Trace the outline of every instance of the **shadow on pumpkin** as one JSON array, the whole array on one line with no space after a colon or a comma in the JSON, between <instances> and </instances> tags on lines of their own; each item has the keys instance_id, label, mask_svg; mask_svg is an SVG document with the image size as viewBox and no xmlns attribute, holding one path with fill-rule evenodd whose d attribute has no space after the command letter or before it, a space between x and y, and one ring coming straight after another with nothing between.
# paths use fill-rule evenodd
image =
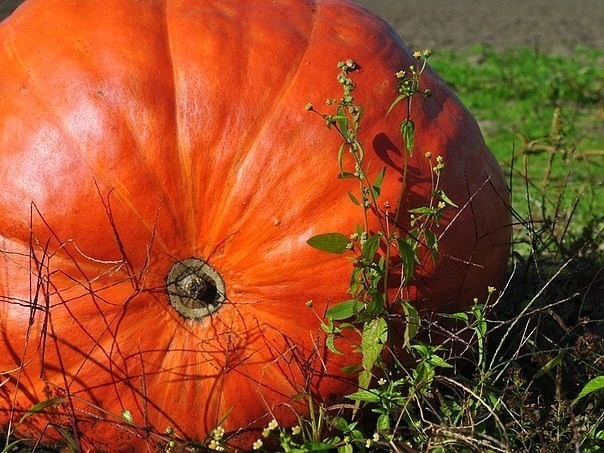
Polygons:
<instances>
[{"instance_id":1,"label":"shadow on pumpkin","mask_svg":"<svg viewBox=\"0 0 604 453\"><path fill-rule=\"evenodd\" d=\"M502 284L510 246L511 210L507 196L509 191L501 184L497 168L491 168L487 165L471 168L452 162L453 173L449 174L449 163L446 159L454 159L456 155L446 154L445 165L437 188L435 184L434 168L436 156L424 156L421 143L417 145L412 155L400 149L386 133L378 133L371 142L375 153L387 167L387 171L397 171L402 193L398 206L394 209L386 205L380 213L376 207L372 207L374 215L381 219L382 231L397 231L418 243L418 259L413 277L408 284L403 284L403 263L395 247L386 254L385 246L380 247L384 256L390 256L390 269L388 285L390 300L411 300L419 310L427 313L437 310L444 311L469 306L474 297L483 298L487 293L487 285L498 286ZM439 218L426 225L437 237L437 249L427 244L424 238L414 236L410 209L435 205L439 200L436 189L442 190L458 207L446 206ZM445 143L445 149L456 149L455 143L463 139L462 134L449 137L449 143ZM490 154L484 143L478 143L478 148L487 163ZM497 276L497 281L484 282L490 276ZM435 250L435 260L431 250Z\"/></svg>"}]
</instances>

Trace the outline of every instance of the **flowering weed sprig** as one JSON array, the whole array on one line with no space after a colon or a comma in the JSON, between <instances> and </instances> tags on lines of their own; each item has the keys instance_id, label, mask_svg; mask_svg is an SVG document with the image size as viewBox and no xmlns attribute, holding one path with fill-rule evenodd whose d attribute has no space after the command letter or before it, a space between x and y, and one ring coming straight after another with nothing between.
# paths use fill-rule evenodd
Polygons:
<instances>
[{"instance_id":1,"label":"flowering weed sprig","mask_svg":"<svg viewBox=\"0 0 604 453\"><path fill-rule=\"evenodd\" d=\"M224 441L225 430L220 426L218 426L212 431L210 440L207 443L207 447L209 450L221 452L226 450L225 446Z\"/></svg>"},{"instance_id":2,"label":"flowering weed sprig","mask_svg":"<svg viewBox=\"0 0 604 453\"><path fill-rule=\"evenodd\" d=\"M335 108L335 114L321 114L328 127L336 130L343 139L337 157L340 178L356 178L360 184L360 195L349 193L351 201L362 209L363 227L359 226L350 234L328 233L310 238L307 242L314 247L332 253L352 253L353 270L348 291L351 299L338 303L329 309L322 327L327 334L326 344L332 352L338 353L334 340L344 329L353 328L360 334L361 365L358 380L358 391L351 396L357 409L361 403L376 405L374 412L379 413L377 427L379 432L385 432L391 428L391 416L395 410L405 407L410 401L401 391L403 386L420 392L427 391L431 380L425 381L427 370L448 364L435 361L437 348L427 350L412 343L419 326L419 314L413 303L402 298L403 290L413 279L419 258L419 246L425 246L436 261L438 253L437 229L444 209L457 206L440 188L440 177L446 166L442 156L432 157L432 153L425 153L430 165L433 191L426 206L409 209L410 229L404 237L390 230L388 208L381 209L378 203L386 169L382 169L372 183L368 179L364 163L365 154L358 133L361 128L362 108L356 104L353 94L355 87L351 74L361 68L353 60L338 63L338 80L344 93L340 99L328 99L326 104ZM423 370L414 381L411 377L401 380L390 381L380 380L378 389L371 389L375 366L380 366L382 353L388 342L392 303L401 303L405 319L404 347L429 357L418 365ZM397 105L404 102L406 107L400 126L401 137L407 150L404 154L403 184L406 180L408 160L415 148L415 124L412 115L412 100L420 93L425 101L432 93L420 87L420 78L425 69L430 51L414 53L417 64L396 73L395 99L386 113L390 114ZM399 295L394 301L388 300L388 278L390 274L391 250L398 254L402 268ZM377 231L369 230L368 223L368 211L377 216L380 226ZM346 151L353 156L353 168L347 168L343 157ZM340 423L344 441L351 438L350 432ZM306 109L318 113L311 103ZM367 446L378 440L369 439Z\"/></svg>"},{"instance_id":3,"label":"flowering weed sprig","mask_svg":"<svg viewBox=\"0 0 604 453\"><path fill-rule=\"evenodd\" d=\"M411 117L412 105L413 98L418 94L422 93L424 99L430 98L432 92L428 89L420 90L420 77L426 68L428 59L431 55L431 51L425 50L422 52L416 51L413 55L417 61L419 66L412 65L406 70L401 70L396 73L397 81L397 96L389 108L388 113L390 113L395 106L404 101L406 102L406 116L400 124L400 131L409 154L413 153L415 143L414 139L415 133L415 124Z\"/></svg>"}]
</instances>

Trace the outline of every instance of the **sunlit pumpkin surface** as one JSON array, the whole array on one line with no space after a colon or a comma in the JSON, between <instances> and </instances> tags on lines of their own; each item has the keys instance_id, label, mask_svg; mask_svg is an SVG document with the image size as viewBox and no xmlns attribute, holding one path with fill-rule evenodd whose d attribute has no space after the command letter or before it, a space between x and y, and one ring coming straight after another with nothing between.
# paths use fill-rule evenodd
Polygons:
<instances>
[{"instance_id":1,"label":"sunlit pumpkin surface","mask_svg":"<svg viewBox=\"0 0 604 453\"><path fill-rule=\"evenodd\" d=\"M402 293L424 311L456 309L485 294L487 285L499 285L504 274L509 242L507 191L502 173L484 144L475 121L437 76L428 70L421 80L433 97L413 104L417 143L403 184L404 150L398 129L405 107L385 115L395 95L395 73L416 60L384 22L348 1L198 0L28 0L0 26L0 346L0 424L22 436L60 441L59 425L86 449L136 451L162 443L167 426L181 438L201 441L219 424L234 434L233 445L245 446L259 434L246 430L264 425L274 417L287 425L308 407L304 394L329 402L354 389L357 376L344 374L341 368L359 362L349 340L338 341L344 356L327 353L319 324L327 307L346 299L352 263L343 256L325 253L305 244L311 236L331 232L352 233L363 217L346 192L358 190L358 182L338 179L337 151L342 139L317 116L304 110L308 102L328 112L325 99L340 96L336 63L352 58L362 67L355 75L355 100L365 108L359 139L365 144L369 180L386 166L380 204L390 204L391 228L405 233L408 209L425 205L433 189L426 152L445 157L442 188L460 209L446 209L440 231L440 257L435 268L427 256L411 286ZM210 282L209 315L188 320L171 305L166 282L173 265L194 258L205 262L221 277L225 287ZM61 403L18 424L25 411L48 398L62 398ZM188 281L185 290L200 291L209 283L203 279ZM377 214L370 212L370 224L377 230Z\"/></svg>"}]
</instances>

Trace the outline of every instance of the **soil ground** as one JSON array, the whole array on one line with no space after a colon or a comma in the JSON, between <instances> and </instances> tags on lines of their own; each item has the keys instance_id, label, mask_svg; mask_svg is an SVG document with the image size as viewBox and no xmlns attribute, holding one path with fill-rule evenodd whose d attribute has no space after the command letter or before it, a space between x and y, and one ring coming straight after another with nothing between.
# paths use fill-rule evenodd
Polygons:
<instances>
[{"instance_id":1,"label":"soil ground","mask_svg":"<svg viewBox=\"0 0 604 453\"><path fill-rule=\"evenodd\" d=\"M604 45L604 1L599 0L396 0L357 0L363 5L387 20L412 49L440 48L459 49L478 44L486 44L500 50L512 47L529 46L547 53L567 54L579 46L603 49Z\"/></svg>"},{"instance_id":2,"label":"soil ground","mask_svg":"<svg viewBox=\"0 0 604 453\"><path fill-rule=\"evenodd\" d=\"M530 46L547 53L568 54L579 45L594 48L604 48L604 0L379 0L357 0L363 5L387 20L412 49L443 49L460 49L476 44L487 44L499 49L521 46ZM0 19L5 17L23 0L0 0Z\"/></svg>"}]
</instances>

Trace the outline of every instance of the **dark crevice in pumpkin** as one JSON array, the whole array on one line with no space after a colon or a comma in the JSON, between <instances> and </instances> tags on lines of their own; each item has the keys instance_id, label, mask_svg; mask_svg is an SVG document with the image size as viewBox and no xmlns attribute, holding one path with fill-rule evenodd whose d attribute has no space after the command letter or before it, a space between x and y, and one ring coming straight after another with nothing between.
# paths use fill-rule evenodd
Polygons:
<instances>
[{"instance_id":1,"label":"dark crevice in pumpkin","mask_svg":"<svg viewBox=\"0 0 604 453\"><path fill-rule=\"evenodd\" d=\"M217 310L225 299L225 284L218 272L201 259L191 258L175 263L166 278L166 287L171 305L185 318L200 321Z\"/></svg>"}]
</instances>

